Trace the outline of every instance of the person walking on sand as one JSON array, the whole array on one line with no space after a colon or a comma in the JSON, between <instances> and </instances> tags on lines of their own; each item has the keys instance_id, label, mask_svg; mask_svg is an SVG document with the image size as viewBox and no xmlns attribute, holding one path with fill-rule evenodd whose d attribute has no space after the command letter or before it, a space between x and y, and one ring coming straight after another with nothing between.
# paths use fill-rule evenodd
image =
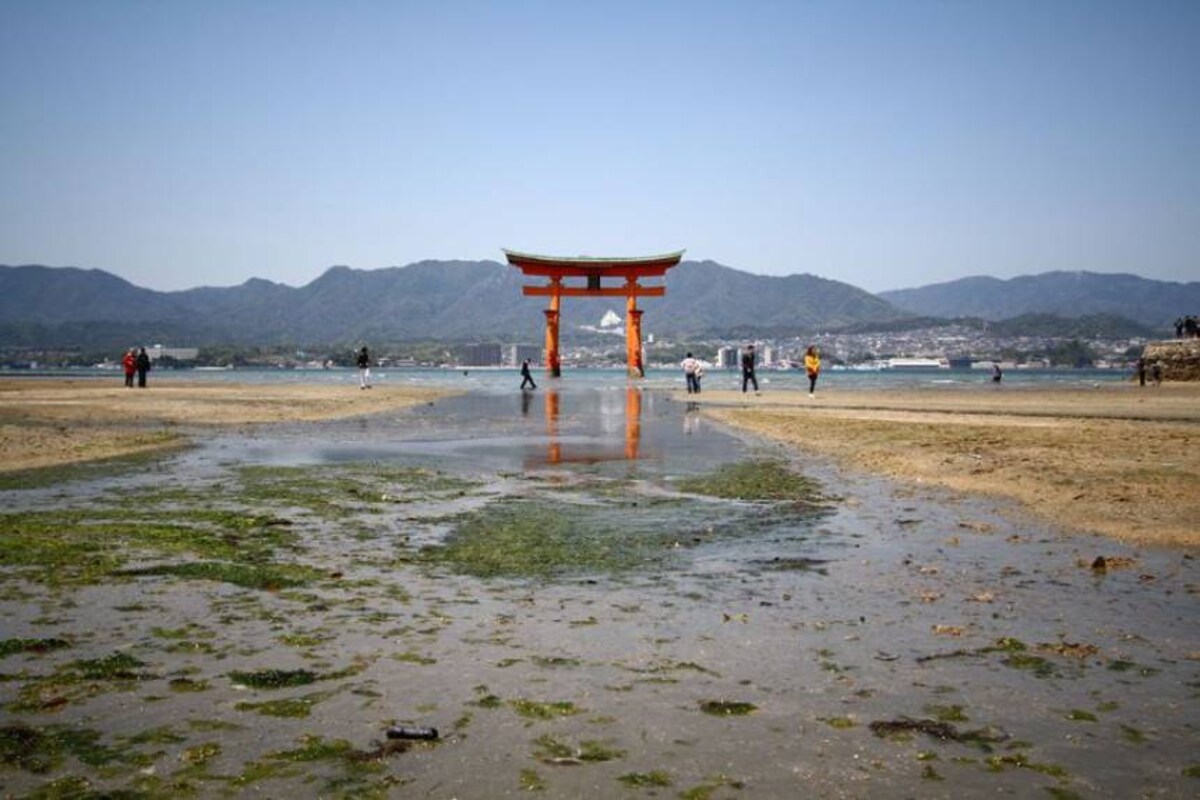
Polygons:
<instances>
[{"instance_id":1,"label":"person walking on sand","mask_svg":"<svg viewBox=\"0 0 1200 800\"><path fill-rule=\"evenodd\" d=\"M815 346L810 345L807 349L805 354L804 361L806 371L810 386L809 397L815 397L815 387L819 375L821 364L819 354Z\"/></svg>"},{"instance_id":2,"label":"person walking on sand","mask_svg":"<svg viewBox=\"0 0 1200 800\"><path fill-rule=\"evenodd\" d=\"M357 355L357 364L359 372L360 382L360 389L367 389L371 388L370 359L367 346L363 345Z\"/></svg>"},{"instance_id":3,"label":"person walking on sand","mask_svg":"<svg viewBox=\"0 0 1200 800\"><path fill-rule=\"evenodd\" d=\"M1144 387L1146 383L1146 365L1144 357L1139 357L1136 362L1136 373L1140 387Z\"/></svg>"},{"instance_id":4,"label":"person walking on sand","mask_svg":"<svg viewBox=\"0 0 1200 800\"><path fill-rule=\"evenodd\" d=\"M1162 378L1162 369L1161 362L1155 361L1151 366L1151 380L1156 388L1161 386Z\"/></svg>"},{"instance_id":5,"label":"person walking on sand","mask_svg":"<svg viewBox=\"0 0 1200 800\"><path fill-rule=\"evenodd\" d=\"M685 377L687 394L700 393L700 387L697 374L700 367L699 363L693 356L692 352L687 352L685 359L682 360L681 364Z\"/></svg>"},{"instance_id":6,"label":"person walking on sand","mask_svg":"<svg viewBox=\"0 0 1200 800\"><path fill-rule=\"evenodd\" d=\"M999 384L1002 382L1003 374L1001 368L997 362L993 362L992 381L995 384Z\"/></svg>"},{"instance_id":7,"label":"person walking on sand","mask_svg":"<svg viewBox=\"0 0 1200 800\"><path fill-rule=\"evenodd\" d=\"M122 360L125 381L124 385L128 388L133 388L134 384L134 377L137 367L137 356L134 349L130 348L125 353Z\"/></svg>"},{"instance_id":8,"label":"person walking on sand","mask_svg":"<svg viewBox=\"0 0 1200 800\"><path fill-rule=\"evenodd\" d=\"M530 367L530 361L527 359L522 362L520 373L522 377L522 381L520 387L522 391L526 388L526 383L532 389L536 389L537 387L532 377Z\"/></svg>"},{"instance_id":9,"label":"person walking on sand","mask_svg":"<svg viewBox=\"0 0 1200 800\"><path fill-rule=\"evenodd\" d=\"M151 368L151 361L144 347L140 347L135 360L135 364L138 380L137 384L139 388L146 388L146 377L148 372Z\"/></svg>"},{"instance_id":10,"label":"person walking on sand","mask_svg":"<svg viewBox=\"0 0 1200 800\"><path fill-rule=\"evenodd\" d=\"M759 387L755 373L755 364L756 358L755 349L753 344L748 344L742 353L741 359L742 377L742 392L746 394L748 384L752 384L756 394L759 394Z\"/></svg>"}]
</instances>

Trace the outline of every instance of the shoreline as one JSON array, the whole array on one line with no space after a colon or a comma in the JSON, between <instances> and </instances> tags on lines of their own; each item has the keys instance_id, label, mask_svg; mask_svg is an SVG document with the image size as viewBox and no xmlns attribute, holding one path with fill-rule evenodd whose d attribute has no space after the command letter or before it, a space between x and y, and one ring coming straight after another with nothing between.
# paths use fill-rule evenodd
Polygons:
<instances>
[{"instance_id":1,"label":"shoreline","mask_svg":"<svg viewBox=\"0 0 1200 800\"><path fill-rule=\"evenodd\" d=\"M838 463L905 482L1014 501L1031 514L1066 529L1097 533L1130 543L1196 547L1200 539L1200 383L1141 388L1128 384L1087 389L980 387L976 390L913 390L867 393L819 389L815 397L799 392L778 392L754 396L732 391L705 392L699 400L680 392L673 393L674 400L700 403L705 415L793 448L830 457Z\"/></svg>"},{"instance_id":2,"label":"shoreline","mask_svg":"<svg viewBox=\"0 0 1200 800\"><path fill-rule=\"evenodd\" d=\"M31 380L0 379L0 474L78 464L175 448L186 440L186 429L328 420L400 410L448 396L450 391L379 384L366 392L353 383L328 385L213 383L157 381L146 389L130 389L90 379Z\"/></svg>"},{"instance_id":3,"label":"shoreline","mask_svg":"<svg viewBox=\"0 0 1200 800\"><path fill-rule=\"evenodd\" d=\"M851 467L900 481L1014 501L1033 515L1065 528L1103 534L1130 543L1197 547L1200 536L1200 384L1174 383L1155 388L1121 384L1086 387L974 387L855 391L820 387L814 399L799 391L769 391L757 397L730 390L708 390L698 398L676 390L669 394L675 401L699 403L704 413L732 426ZM380 384L366 392L350 382L338 385L158 382L146 389L129 389L89 379L0 380L0 474L71 465L177 448L191 431L214 427L328 420L400 410L453 394L454 390Z\"/></svg>"}]
</instances>

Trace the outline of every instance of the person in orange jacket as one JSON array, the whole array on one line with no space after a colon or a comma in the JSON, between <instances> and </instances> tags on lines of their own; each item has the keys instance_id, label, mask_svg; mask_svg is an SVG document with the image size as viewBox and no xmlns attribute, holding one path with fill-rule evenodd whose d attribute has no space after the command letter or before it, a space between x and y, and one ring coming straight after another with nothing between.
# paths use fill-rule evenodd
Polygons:
<instances>
[{"instance_id":1,"label":"person in orange jacket","mask_svg":"<svg viewBox=\"0 0 1200 800\"><path fill-rule=\"evenodd\" d=\"M134 385L134 376L136 369L136 354L131 347L125 354L122 360L126 387L131 389Z\"/></svg>"},{"instance_id":2,"label":"person in orange jacket","mask_svg":"<svg viewBox=\"0 0 1200 800\"><path fill-rule=\"evenodd\" d=\"M815 396L815 386L819 375L821 364L820 358L815 346L810 345L807 349L804 359L805 367L810 386L809 397Z\"/></svg>"}]
</instances>

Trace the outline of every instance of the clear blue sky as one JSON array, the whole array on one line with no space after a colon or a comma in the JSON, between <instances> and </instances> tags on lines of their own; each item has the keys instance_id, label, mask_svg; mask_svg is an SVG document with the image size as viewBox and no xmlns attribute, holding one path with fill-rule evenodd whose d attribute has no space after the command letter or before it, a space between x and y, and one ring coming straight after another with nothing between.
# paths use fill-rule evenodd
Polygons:
<instances>
[{"instance_id":1,"label":"clear blue sky","mask_svg":"<svg viewBox=\"0 0 1200 800\"><path fill-rule=\"evenodd\" d=\"M1058 269L1132 273L1165 280L1200 280L1200 0L1115 2L1050 0L823 2L520 2L405 2L0 0L0 263L101 268L156 290L236 284L255 276L302 286L336 263L369 270L427 259L502 259L501 247L552 254L637 255L675 250L759 274L811 273L877 292L981 274L1009 277Z\"/></svg>"}]
</instances>

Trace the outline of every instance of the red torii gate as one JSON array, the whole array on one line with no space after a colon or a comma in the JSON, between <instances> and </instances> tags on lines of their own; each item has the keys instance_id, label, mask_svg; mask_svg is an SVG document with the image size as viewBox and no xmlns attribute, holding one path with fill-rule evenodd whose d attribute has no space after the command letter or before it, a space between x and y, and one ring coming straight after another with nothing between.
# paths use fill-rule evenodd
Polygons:
<instances>
[{"instance_id":1,"label":"red torii gate","mask_svg":"<svg viewBox=\"0 0 1200 800\"><path fill-rule=\"evenodd\" d=\"M636 297L665 296L665 285L643 286L637 281L646 277L665 277L666 271L679 263L685 251L642 257L561 257L530 254L504 249L509 264L518 268L527 276L549 278L548 285L523 285L523 294L527 296L547 296L551 306L543 312L546 317L545 347L547 373L554 378L561 375L559 352L559 323L562 296L624 296L626 300L626 337L628 370L631 375L643 376L641 324L642 310L637 308ZM621 278L625 282L618 286L602 286L602 278ZM563 278L585 278L586 285L566 285Z\"/></svg>"}]
</instances>

